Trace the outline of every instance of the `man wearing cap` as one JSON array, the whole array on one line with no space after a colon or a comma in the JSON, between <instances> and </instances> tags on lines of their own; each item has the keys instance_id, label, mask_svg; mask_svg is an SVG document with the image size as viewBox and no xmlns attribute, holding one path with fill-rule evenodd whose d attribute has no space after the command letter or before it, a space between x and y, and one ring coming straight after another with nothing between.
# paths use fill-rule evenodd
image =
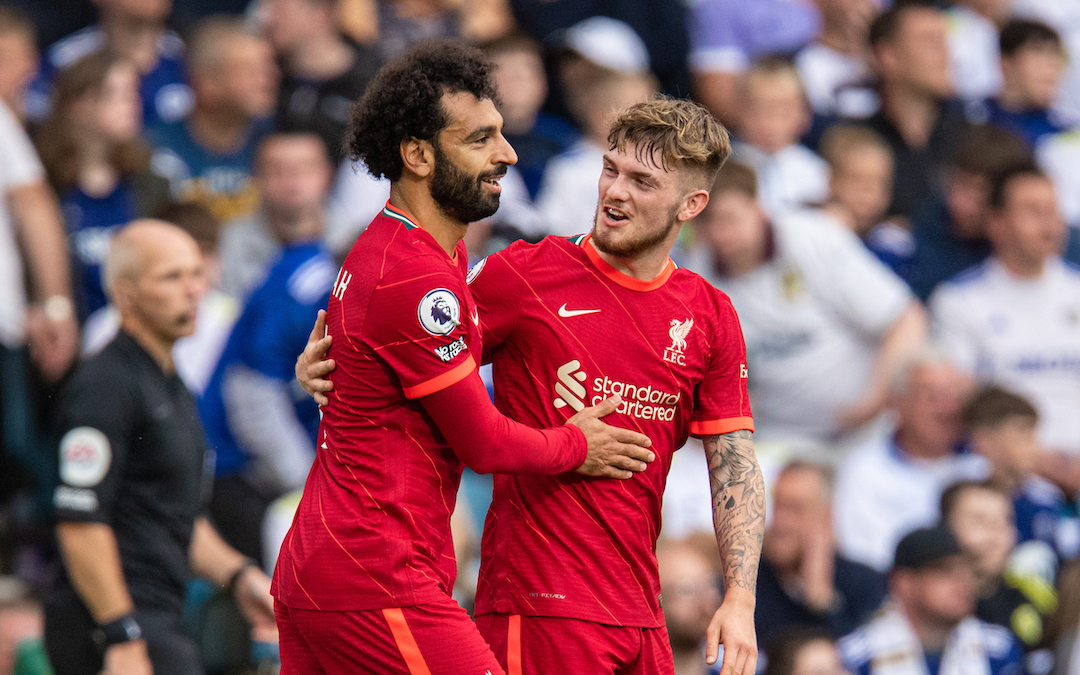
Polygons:
<instances>
[{"instance_id":1,"label":"man wearing cap","mask_svg":"<svg viewBox=\"0 0 1080 675\"><path fill-rule=\"evenodd\" d=\"M897 547L889 582L893 602L868 623L841 641L840 648L849 668L858 675L1009 675L1022 673L1020 646L1006 628L984 623L974 617L975 601L973 573L955 538L948 529L941 526L914 530L902 538Z\"/></svg>"}]
</instances>

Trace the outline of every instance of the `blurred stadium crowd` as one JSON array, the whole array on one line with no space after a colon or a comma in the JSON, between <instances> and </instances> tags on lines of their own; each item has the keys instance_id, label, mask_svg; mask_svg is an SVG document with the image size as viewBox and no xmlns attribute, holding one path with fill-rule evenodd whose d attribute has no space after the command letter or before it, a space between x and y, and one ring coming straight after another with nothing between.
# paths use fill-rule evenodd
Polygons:
<instances>
[{"instance_id":1,"label":"blurred stadium crowd","mask_svg":"<svg viewBox=\"0 0 1080 675\"><path fill-rule=\"evenodd\" d=\"M341 155L350 108L381 64L424 37L456 37L479 44L496 65L506 135L520 158L507 174L499 213L469 227L471 262L516 240L582 233L591 227L610 113L659 92L697 99L730 129L737 142L704 214L683 232L677 260L731 295L745 332L758 455L770 485L770 514L758 587L757 628L764 672L779 675L858 673L1080 673L1080 231L1080 3L1076 0L695 0L684 3L619 0L25 0L0 7L0 367L0 673L45 673L40 602L57 559L50 521L57 467L57 395L77 360L110 342L119 324L101 277L112 231L135 218L153 217L180 225L201 245L208 279L195 334L176 345L177 370L195 395L216 465L209 515L230 544L271 570L315 451L318 409L293 381L293 365L353 240L385 203L389 188ZM705 457L693 439L675 458L666 492L660 561L668 626L679 675L705 673L702 637L721 596ZM187 622L210 673L273 671L273 650L248 643L236 613L215 603L213 587L191 582ZM455 518L460 602L469 607L491 481L467 473Z\"/></svg>"}]
</instances>

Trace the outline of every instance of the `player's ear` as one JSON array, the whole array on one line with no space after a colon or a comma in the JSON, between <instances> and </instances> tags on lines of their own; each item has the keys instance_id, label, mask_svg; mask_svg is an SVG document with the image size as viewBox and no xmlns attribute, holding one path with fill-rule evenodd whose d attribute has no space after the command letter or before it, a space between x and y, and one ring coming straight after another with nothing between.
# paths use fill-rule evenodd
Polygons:
<instances>
[{"instance_id":1,"label":"player's ear","mask_svg":"<svg viewBox=\"0 0 1080 675\"><path fill-rule=\"evenodd\" d=\"M421 178L426 178L434 172L434 149L431 142L415 138L411 138L401 142L400 147L401 156L405 169Z\"/></svg>"},{"instance_id":2,"label":"player's ear","mask_svg":"<svg viewBox=\"0 0 1080 675\"><path fill-rule=\"evenodd\" d=\"M683 206L678 213L676 217L681 222L686 222L696 217L704 210L708 203L709 199L709 193L704 190L696 190L688 195L685 199Z\"/></svg>"}]
</instances>

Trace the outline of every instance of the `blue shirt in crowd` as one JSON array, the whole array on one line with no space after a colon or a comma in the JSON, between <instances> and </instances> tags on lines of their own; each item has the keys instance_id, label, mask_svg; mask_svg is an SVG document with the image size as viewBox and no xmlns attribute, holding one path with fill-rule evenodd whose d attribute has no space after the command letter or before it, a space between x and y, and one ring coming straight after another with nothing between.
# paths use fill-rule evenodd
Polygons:
<instances>
[{"instance_id":1,"label":"blue shirt in crowd","mask_svg":"<svg viewBox=\"0 0 1080 675\"><path fill-rule=\"evenodd\" d=\"M264 376L286 383L293 382L296 356L303 351L318 311L326 307L337 270L332 260L316 243L287 246L271 268L265 281L251 295L231 334L218 365L200 402L200 412L209 444L216 454L216 476L221 477L240 474L251 459L249 453L242 448L230 427L223 388L226 371L235 366L241 366ZM309 434L313 451L319 424L318 406L310 396L296 386L293 398L293 407L298 421Z\"/></svg>"},{"instance_id":2,"label":"blue shirt in crowd","mask_svg":"<svg viewBox=\"0 0 1080 675\"><path fill-rule=\"evenodd\" d=\"M188 85L184 60L184 45L179 36L171 31L164 31L158 42L158 62L154 69L142 76L139 89L143 105L144 127L149 128L160 123L179 120L189 114L194 102L194 94ZM44 56L38 76L32 81L27 97L26 109L29 120L40 122L48 115L51 106L50 95L51 87L57 73L85 57L100 51L105 47L105 33L99 25L92 25L52 44Z\"/></svg>"},{"instance_id":3,"label":"blue shirt in crowd","mask_svg":"<svg viewBox=\"0 0 1080 675\"><path fill-rule=\"evenodd\" d=\"M996 99L989 99L983 103L988 123L1001 128L1023 138L1033 148L1043 136L1060 132L1067 129L1053 121L1050 109L1036 109L1019 112L1013 112L1003 109Z\"/></svg>"},{"instance_id":4,"label":"blue shirt in crowd","mask_svg":"<svg viewBox=\"0 0 1080 675\"><path fill-rule=\"evenodd\" d=\"M109 195L100 198L90 196L78 188L74 188L64 195L61 204L68 231L69 244L73 259L73 279L80 320L85 318L108 303L103 286L102 269L108 250L109 240L115 228L133 220L138 214L133 190L127 182L121 181Z\"/></svg>"}]
</instances>

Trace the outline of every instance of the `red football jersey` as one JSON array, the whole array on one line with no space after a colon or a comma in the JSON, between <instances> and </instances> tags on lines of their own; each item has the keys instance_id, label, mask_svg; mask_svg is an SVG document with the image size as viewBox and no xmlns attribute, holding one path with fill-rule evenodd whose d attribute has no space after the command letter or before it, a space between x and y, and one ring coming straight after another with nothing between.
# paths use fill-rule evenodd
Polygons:
<instances>
[{"instance_id":1,"label":"red football jersey","mask_svg":"<svg viewBox=\"0 0 1080 675\"><path fill-rule=\"evenodd\" d=\"M622 274L601 259L586 235L570 239L549 237L537 245L516 244L478 264L469 278L484 330L484 357L493 361L496 406L511 418L538 428L561 424L578 410L618 393L624 402L605 422L647 434L657 458L645 471L628 480L597 479L569 473L553 476L495 476L494 499L485 524L476 614L496 612L581 619L614 625L657 627L663 624L655 546L661 523L661 502L672 455L692 435L710 435L753 429L746 385L745 348L738 318L728 298L696 274L669 262L662 275L647 283Z\"/></svg>"},{"instance_id":2,"label":"red football jersey","mask_svg":"<svg viewBox=\"0 0 1080 675\"><path fill-rule=\"evenodd\" d=\"M468 253L460 243L452 257L405 213L388 205L357 240L341 268L328 304L327 329L334 339L328 356L337 362L329 404L323 406L317 454L291 528L284 541L274 574L274 597L288 606L301 609L358 610L406 606L444 599L453 587L456 570L449 525L463 466L416 399L455 384L473 372L480 357L480 334L473 300L464 279Z\"/></svg>"}]
</instances>

